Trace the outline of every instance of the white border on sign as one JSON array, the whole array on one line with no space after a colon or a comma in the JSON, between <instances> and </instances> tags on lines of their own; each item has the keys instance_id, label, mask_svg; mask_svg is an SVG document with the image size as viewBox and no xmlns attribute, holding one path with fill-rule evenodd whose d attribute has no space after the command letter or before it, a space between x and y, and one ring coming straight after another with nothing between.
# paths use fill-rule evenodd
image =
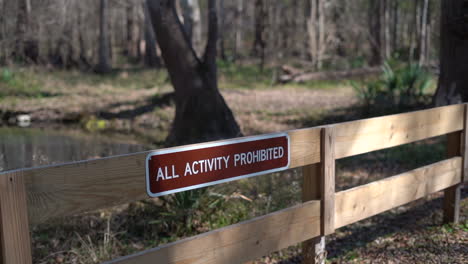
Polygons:
<instances>
[{"instance_id":1,"label":"white border on sign","mask_svg":"<svg viewBox=\"0 0 468 264\"><path fill-rule=\"evenodd\" d=\"M195 145L183 147L151 152L147 155L145 162L146 172L146 184L147 194L153 198L169 194L210 186L223 183L241 179L285 170L289 168L290 164L290 159L291 155L290 150L290 138L288 133L275 133L275 134L247 137L249 138L234 139L227 142L223 141L204 144L203 146L199 146ZM156 193L152 193L150 190L150 181L148 161L150 160L152 156L172 153L207 148L234 144L254 141L266 139L278 138L280 137L286 137L288 145L288 162L286 166L269 170L234 177L211 182L200 184L190 186L162 192Z\"/></svg>"}]
</instances>

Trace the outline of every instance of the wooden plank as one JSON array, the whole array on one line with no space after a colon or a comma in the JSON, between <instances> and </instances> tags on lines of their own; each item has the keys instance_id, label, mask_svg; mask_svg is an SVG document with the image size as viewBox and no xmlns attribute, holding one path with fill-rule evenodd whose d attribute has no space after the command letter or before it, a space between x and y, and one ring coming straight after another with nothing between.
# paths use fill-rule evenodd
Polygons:
<instances>
[{"instance_id":1,"label":"wooden plank","mask_svg":"<svg viewBox=\"0 0 468 264\"><path fill-rule=\"evenodd\" d=\"M291 157L290 168L302 167L303 166L320 162L320 153L321 131L321 127L316 127L314 128L301 129L290 131L288 131L291 141Z\"/></svg>"},{"instance_id":2,"label":"wooden plank","mask_svg":"<svg viewBox=\"0 0 468 264\"><path fill-rule=\"evenodd\" d=\"M325 236L334 232L335 178L335 160L334 156L335 142L334 126L327 126L322 129L321 134L321 161L320 163L303 167L303 188L302 193L303 201L315 199L321 199L321 236L305 241L302 246L303 262L312 264L325 263L326 258L325 241Z\"/></svg>"},{"instance_id":3,"label":"wooden plank","mask_svg":"<svg viewBox=\"0 0 468 264\"><path fill-rule=\"evenodd\" d=\"M463 183L468 180L468 175L467 177L468 171L468 104L465 104L464 126L462 134L462 140L460 153L463 159L462 184Z\"/></svg>"},{"instance_id":4,"label":"wooden plank","mask_svg":"<svg viewBox=\"0 0 468 264\"><path fill-rule=\"evenodd\" d=\"M447 156L450 157L461 155L462 157L462 170L461 183L450 187L445 190L444 189L443 211L444 211L443 218L443 223L458 223L459 221L460 208L461 192L463 185L467 178L468 162L468 150L467 146L468 138L468 104L465 104L464 128L462 133L452 133L447 136Z\"/></svg>"},{"instance_id":5,"label":"wooden plank","mask_svg":"<svg viewBox=\"0 0 468 264\"><path fill-rule=\"evenodd\" d=\"M304 166L302 169L303 174L302 195L302 201L305 202L312 200L319 200L321 196L321 180L322 168L321 163L317 163L310 165ZM326 254L325 245L325 236L319 236L311 239L307 240L302 243L302 249L303 263L314 264L320 264L325 263Z\"/></svg>"},{"instance_id":6,"label":"wooden plank","mask_svg":"<svg viewBox=\"0 0 468 264\"><path fill-rule=\"evenodd\" d=\"M459 223L460 199L461 184L457 184L448 188L444 190L443 211L443 223ZM464 152L462 147L464 139L464 133L459 132L455 132L447 135L447 152L446 154L448 158L458 156L465 153ZM464 157L462 157L462 162L463 170L462 169L461 183L463 180L464 162ZM466 130L466 122L464 125L465 128L463 132L467 131Z\"/></svg>"},{"instance_id":7,"label":"wooden plank","mask_svg":"<svg viewBox=\"0 0 468 264\"><path fill-rule=\"evenodd\" d=\"M32 169L27 169L1 173L0 176L7 176L19 172L24 173L28 197L30 224L37 224L52 218L81 213L147 198L145 180L145 158L150 151L127 155L123 155L85 161ZM290 144L291 156L290 167L292 168L318 162L320 158L320 128L311 128L291 131L287 132L291 140ZM200 147L208 143L195 144Z\"/></svg>"},{"instance_id":8,"label":"wooden plank","mask_svg":"<svg viewBox=\"0 0 468 264\"><path fill-rule=\"evenodd\" d=\"M109 264L141 264L150 263L185 264L242 263L268 254L311 238L320 235L320 201L310 201L293 207L237 224L179 241L160 247L148 250L129 256L107 262Z\"/></svg>"},{"instance_id":9,"label":"wooden plank","mask_svg":"<svg viewBox=\"0 0 468 264\"><path fill-rule=\"evenodd\" d=\"M405 204L423 197L429 194L445 189L460 182L462 161L460 157L455 157L450 159L438 162L412 171L354 188L337 193L335 199L335 228L345 226L388 210Z\"/></svg>"},{"instance_id":10,"label":"wooden plank","mask_svg":"<svg viewBox=\"0 0 468 264\"><path fill-rule=\"evenodd\" d=\"M335 200L335 136L335 130L333 126L330 126L323 128L322 132L321 163L322 170L321 193L321 203L322 201L321 212L322 216L321 229L322 235L332 234L335 230L334 226Z\"/></svg>"},{"instance_id":11,"label":"wooden plank","mask_svg":"<svg viewBox=\"0 0 468 264\"><path fill-rule=\"evenodd\" d=\"M461 184L457 184L455 185L450 187L445 190L444 189L443 211L443 223L458 223L459 221L461 190L462 186Z\"/></svg>"},{"instance_id":12,"label":"wooden plank","mask_svg":"<svg viewBox=\"0 0 468 264\"><path fill-rule=\"evenodd\" d=\"M343 123L336 125L336 157L337 159L351 156L413 142L423 139L442 135L463 129L463 121L464 105L451 105L442 107L402 114L367 119Z\"/></svg>"},{"instance_id":13,"label":"wooden plank","mask_svg":"<svg viewBox=\"0 0 468 264\"><path fill-rule=\"evenodd\" d=\"M31 247L27 209L26 195L25 190L23 173L12 173L7 176L2 174L0 177L0 212L1 250L0 254L2 262L6 264L15 263L19 263L23 264L32 263L31 251Z\"/></svg>"}]
</instances>

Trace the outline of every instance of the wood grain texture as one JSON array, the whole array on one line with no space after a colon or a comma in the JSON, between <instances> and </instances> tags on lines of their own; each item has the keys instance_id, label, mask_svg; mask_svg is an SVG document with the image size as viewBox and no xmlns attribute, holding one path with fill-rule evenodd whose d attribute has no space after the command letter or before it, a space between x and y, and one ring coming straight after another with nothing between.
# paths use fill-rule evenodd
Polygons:
<instances>
[{"instance_id":1,"label":"wood grain texture","mask_svg":"<svg viewBox=\"0 0 468 264\"><path fill-rule=\"evenodd\" d=\"M334 227L335 199L335 129L333 126L329 126L322 129L321 152L321 166L322 170L321 181L321 203L322 201L321 212L322 216L321 229L322 235L328 235L333 233L335 229Z\"/></svg>"},{"instance_id":2,"label":"wood grain texture","mask_svg":"<svg viewBox=\"0 0 468 264\"><path fill-rule=\"evenodd\" d=\"M224 264L235 263L242 263L268 254L286 247L320 235L320 201L310 201L306 203L247 221L169 244L158 248L152 249L108 262L108 264L145 264L153 263L176 264L207 264L220 263Z\"/></svg>"},{"instance_id":3,"label":"wood grain texture","mask_svg":"<svg viewBox=\"0 0 468 264\"><path fill-rule=\"evenodd\" d=\"M337 193L335 199L335 228L342 227L372 216L393 208L421 198L427 195L447 188L460 182L461 176L461 167L462 161L460 157L455 157L450 159L438 162L412 171L354 188Z\"/></svg>"},{"instance_id":4,"label":"wood grain texture","mask_svg":"<svg viewBox=\"0 0 468 264\"><path fill-rule=\"evenodd\" d=\"M320 162L315 164L309 165L302 167L303 180L302 189L302 201L305 202L312 200L320 200L321 194L321 181L322 167ZM302 244L302 251L303 263L314 264L320 264L324 263L325 255L325 236L320 236L304 241Z\"/></svg>"},{"instance_id":5,"label":"wood grain texture","mask_svg":"<svg viewBox=\"0 0 468 264\"><path fill-rule=\"evenodd\" d=\"M1 251L2 263L7 264L28 264L32 263L32 259L31 244L27 211L26 193L25 191L24 178L21 172L7 175L0 175L0 203Z\"/></svg>"},{"instance_id":6,"label":"wood grain texture","mask_svg":"<svg viewBox=\"0 0 468 264\"><path fill-rule=\"evenodd\" d=\"M322 168L320 163L313 164L302 167L303 180L302 187L302 201L305 202L312 200L319 200L321 196L321 178Z\"/></svg>"},{"instance_id":7,"label":"wood grain texture","mask_svg":"<svg viewBox=\"0 0 468 264\"><path fill-rule=\"evenodd\" d=\"M336 125L336 157L337 159L351 156L396 146L428 138L442 135L463 129L463 123L464 105L454 105L402 114L379 117L343 123Z\"/></svg>"},{"instance_id":8,"label":"wood grain texture","mask_svg":"<svg viewBox=\"0 0 468 264\"><path fill-rule=\"evenodd\" d=\"M443 209L443 223L459 223L460 199L461 184L457 184L448 188L444 190ZM449 158L457 156L464 154L463 144L464 138L464 133L459 132L455 132L447 135L447 151L446 156ZM464 158L462 155L462 166L464 166ZM463 178L463 169L462 171L461 182Z\"/></svg>"},{"instance_id":9,"label":"wood grain texture","mask_svg":"<svg viewBox=\"0 0 468 264\"><path fill-rule=\"evenodd\" d=\"M450 187L445 190L444 189L443 211L443 223L459 223L460 215L460 208L461 190L462 186L461 184L457 184L455 185Z\"/></svg>"},{"instance_id":10,"label":"wood grain texture","mask_svg":"<svg viewBox=\"0 0 468 264\"><path fill-rule=\"evenodd\" d=\"M321 127L315 127L313 128L301 129L290 131L288 131L291 141L291 157L290 168L300 167L303 166L320 162L320 153L321 131Z\"/></svg>"}]
</instances>

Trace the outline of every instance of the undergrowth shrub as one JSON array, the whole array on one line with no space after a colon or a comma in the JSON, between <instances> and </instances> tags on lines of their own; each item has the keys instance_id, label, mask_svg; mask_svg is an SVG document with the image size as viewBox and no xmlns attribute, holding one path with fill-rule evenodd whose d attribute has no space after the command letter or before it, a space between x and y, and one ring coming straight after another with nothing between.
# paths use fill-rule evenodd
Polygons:
<instances>
[{"instance_id":1,"label":"undergrowth shrub","mask_svg":"<svg viewBox=\"0 0 468 264\"><path fill-rule=\"evenodd\" d=\"M419 105L428 103L431 100L427 93L432 83L432 79L430 73L423 68L416 64L404 64L393 61L386 61L382 68L383 72L379 78L375 80L370 80L363 82L351 82L352 86L357 93L359 98L365 106L369 108L378 107L401 106Z\"/></svg>"}]
</instances>

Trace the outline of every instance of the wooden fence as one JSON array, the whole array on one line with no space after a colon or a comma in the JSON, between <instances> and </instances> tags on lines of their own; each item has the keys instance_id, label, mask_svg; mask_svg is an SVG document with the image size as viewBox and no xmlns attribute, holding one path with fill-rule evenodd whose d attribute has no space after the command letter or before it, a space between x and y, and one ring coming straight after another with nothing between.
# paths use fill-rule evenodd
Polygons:
<instances>
[{"instance_id":1,"label":"wooden fence","mask_svg":"<svg viewBox=\"0 0 468 264\"><path fill-rule=\"evenodd\" d=\"M303 203L299 205L152 249L114 260L108 263L242 263L304 241L304 256L307 263L315 262L321 253L315 251L315 243L323 243L323 237L333 233L335 229L348 225L439 191L444 190L444 220L454 222L458 221L460 191L467 166L465 145L466 139L467 105L453 105L420 111L348 122L325 126L288 131L290 139L290 168L303 167ZM1 248L2 264L32 263L29 227L52 218L72 215L147 198L145 182L145 159L148 152L139 153L37 168L11 171L0 174L0 198ZM335 192L335 161L334 160L448 134L448 158L442 161L398 175L340 192Z\"/></svg>"}]
</instances>

